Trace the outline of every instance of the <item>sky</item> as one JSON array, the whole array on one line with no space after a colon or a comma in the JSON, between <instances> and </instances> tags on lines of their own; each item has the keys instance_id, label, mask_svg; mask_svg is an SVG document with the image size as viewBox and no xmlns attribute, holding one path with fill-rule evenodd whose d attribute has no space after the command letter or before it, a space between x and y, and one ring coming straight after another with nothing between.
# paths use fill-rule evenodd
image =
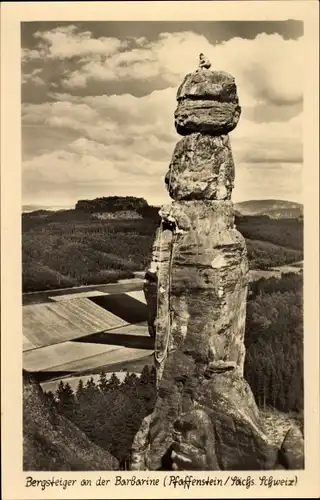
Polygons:
<instances>
[{"instance_id":1,"label":"sky","mask_svg":"<svg viewBox=\"0 0 320 500\"><path fill-rule=\"evenodd\" d=\"M281 199L302 202L303 25L301 21L134 22L26 22L21 24L22 111L22 179L23 205L42 207L71 207L79 200L111 195L144 197L150 204L159 205L170 201L163 181L175 146L181 138L173 128L177 89L186 74L197 69L199 52L203 52L211 61L213 70L227 71L235 76L242 113L237 127L230 135L236 169L235 187L232 198L236 202L252 199Z\"/></svg>"}]
</instances>

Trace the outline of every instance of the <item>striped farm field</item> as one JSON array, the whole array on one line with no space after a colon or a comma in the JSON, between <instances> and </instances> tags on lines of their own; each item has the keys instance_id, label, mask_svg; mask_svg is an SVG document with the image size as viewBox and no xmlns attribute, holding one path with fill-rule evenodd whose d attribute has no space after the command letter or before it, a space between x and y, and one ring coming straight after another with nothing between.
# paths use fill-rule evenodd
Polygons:
<instances>
[{"instance_id":1,"label":"striped farm field","mask_svg":"<svg viewBox=\"0 0 320 500\"><path fill-rule=\"evenodd\" d=\"M34 371L51 370L49 371L60 370L60 365L67 367L75 361L80 361L114 351L123 347L115 345L92 344L77 342L62 342L64 343L48 346L27 352L24 355L24 366L27 371Z\"/></svg>"},{"instance_id":2,"label":"striped farm field","mask_svg":"<svg viewBox=\"0 0 320 500\"><path fill-rule=\"evenodd\" d=\"M110 373L122 371L127 372L141 372L145 365L152 366L154 365L154 357L152 351L144 351L144 354L141 350L141 356L135 358L129 359L124 359L119 362L109 363L102 365L97 366L88 370L84 370L80 373L87 375L88 374L98 374L102 371L106 373Z\"/></svg>"},{"instance_id":3,"label":"striped farm field","mask_svg":"<svg viewBox=\"0 0 320 500\"><path fill-rule=\"evenodd\" d=\"M136 283L124 283L122 290L119 283L116 287L91 287L66 291L54 290L41 294L34 294L34 304L29 298L23 307L23 368L35 374L42 380L75 374L97 372L103 367L103 371L110 372L114 367L120 370L134 363L147 359L148 365L153 351L153 340L149 335L147 323L147 308L142 286L137 288Z\"/></svg>"},{"instance_id":4,"label":"striped farm field","mask_svg":"<svg viewBox=\"0 0 320 500\"><path fill-rule=\"evenodd\" d=\"M116 346L104 346L105 352L91 356L81 357L83 353L79 357L73 361L68 361L65 363L61 363L38 371L58 372L79 373L95 370L95 369L99 371L103 367L109 367L106 371L110 371L111 367L112 367L140 359L150 355L150 351L143 349L136 349L128 347ZM54 360L59 362L58 357L53 348L51 352L54 358Z\"/></svg>"},{"instance_id":5,"label":"striped farm field","mask_svg":"<svg viewBox=\"0 0 320 500\"><path fill-rule=\"evenodd\" d=\"M23 335L23 352L31 350L35 348L37 346L35 346L29 341L25 335Z\"/></svg>"},{"instance_id":6,"label":"striped farm field","mask_svg":"<svg viewBox=\"0 0 320 500\"><path fill-rule=\"evenodd\" d=\"M142 290L137 290L133 291L130 291L126 293L126 295L131 297L141 302L142 303L146 304L146 300L145 298L144 291Z\"/></svg>"},{"instance_id":7,"label":"striped farm field","mask_svg":"<svg viewBox=\"0 0 320 500\"><path fill-rule=\"evenodd\" d=\"M108 311L100 307L87 298L76 298L71 300L61 301L54 303L32 305L23 307L23 334L34 347L41 347L63 342L101 331L110 330L121 326L125 326L127 322Z\"/></svg>"},{"instance_id":8,"label":"striped farm field","mask_svg":"<svg viewBox=\"0 0 320 500\"><path fill-rule=\"evenodd\" d=\"M74 300L76 298L87 298L94 297L100 295L105 295L104 293L99 291L93 290L88 290L90 291L77 292L70 294L58 295L50 296L49 299L54 301L57 302L64 301L70 299Z\"/></svg>"},{"instance_id":9,"label":"striped farm field","mask_svg":"<svg viewBox=\"0 0 320 500\"><path fill-rule=\"evenodd\" d=\"M54 367L54 371L66 372L65 371L78 373L100 368L107 366L110 367L105 371L109 371L118 365L140 359L150 355L150 352L146 350L132 348L120 347L118 349L114 349L96 356L76 360L70 363L65 363ZM53 371L52 369L48 371Z\"/></svg>"},{"instance_id":10,"label":"striped farm field","mask_svg":"<svg viewBox=\"0 0 320 500\"><path fill-rule=\"evenodd\" d=\"M146 320L147 316L147 305L134 297L126 293L127 294L111 294L99 295L95 297L91 297L90 300L95 304L106 310L111 313L117 317L119 317L128 324L133 324L142 322Z\"/></svg>"}]
</instances>

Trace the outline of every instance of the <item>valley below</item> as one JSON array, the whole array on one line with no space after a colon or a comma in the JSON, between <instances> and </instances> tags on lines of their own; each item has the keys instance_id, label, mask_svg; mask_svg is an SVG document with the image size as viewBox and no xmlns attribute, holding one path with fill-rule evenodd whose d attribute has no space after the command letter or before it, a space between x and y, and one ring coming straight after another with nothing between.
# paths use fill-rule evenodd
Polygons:
<instances>
[{"instance_id":1,"label":"valley below","mask_svg":"<svg viewBox=\"0 0 320 500\"><path fill-rule=\"evenodd\" d=\"M96 204L95 200L72 210L28 212L22 215L22 294L24 325L23 337L24 341L23 368L40 384L47 404L78 428L91 442L116 459L119 469L125 469L133 438L145 416L154 404L153 340L149 334L147 324L148 313L143 292L143 281L145 270L150 260L154 236L159 224L158 207L151 207L140 201L136 204L131 197L127 206L120 200L125 209L118 211L119 200L107 201L107 209L101 200ZM303 432L303 218L272 218L266 215L242 215L238 213L235 218L235 224L246 240L249 263L249 290L247 304L245 339L246 353L244 371L258 405L270 426L281 417L284 422L295 422ZM43 471L52 461L52 456L36 466ZM31 437L32 421L28 405L27 432ZM69 429L67 421L59 419L60 424ZM109 455L101 455L101 460L106 460ZM84 436L78 438L86 446ZM112 415L106 410L112 406Z\"/></svg>"}]
</instances>

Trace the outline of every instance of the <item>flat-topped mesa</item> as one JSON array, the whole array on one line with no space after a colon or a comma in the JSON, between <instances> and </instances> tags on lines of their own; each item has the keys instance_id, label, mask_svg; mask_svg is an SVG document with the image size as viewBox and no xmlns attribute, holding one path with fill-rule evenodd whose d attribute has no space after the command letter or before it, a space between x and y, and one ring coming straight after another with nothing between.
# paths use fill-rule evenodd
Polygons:
<instances>
[{"instance_id":1,"label":"flat-topped mesa","mask_svg":"<svg viewBox=\"0 0 320 500\"><path fill-rule=\"evenodd\" d=\"M178 133L184 136L196 132L200 132L211 135L225 135L232 131L236 126L239 120L241 112L241 108L238 101L237 90L234 77L225 72L219 71L212 71L206 68L201 68L196 71L187 75L178 90L177 95L178 106L175 112L175 126Z\"/></svg>"}]
</instances>

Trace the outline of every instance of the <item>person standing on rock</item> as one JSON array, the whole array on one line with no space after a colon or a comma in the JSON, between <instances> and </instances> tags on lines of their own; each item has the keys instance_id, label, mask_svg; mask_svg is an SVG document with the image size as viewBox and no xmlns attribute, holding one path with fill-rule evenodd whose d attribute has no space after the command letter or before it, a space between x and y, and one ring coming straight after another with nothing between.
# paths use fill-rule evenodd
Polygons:
<instances>
[{"instance_id":1,"label":"person standing on rock","mask_svg":"<svg viewBox=\"0 0 320 500\"><path fill-rule=\"evenodd\" d=\"M211 63L207 57L202 53L200 53L199 58L199 68L202 69L209 69L211 67Z\"/></svg>"}]
</instances>

